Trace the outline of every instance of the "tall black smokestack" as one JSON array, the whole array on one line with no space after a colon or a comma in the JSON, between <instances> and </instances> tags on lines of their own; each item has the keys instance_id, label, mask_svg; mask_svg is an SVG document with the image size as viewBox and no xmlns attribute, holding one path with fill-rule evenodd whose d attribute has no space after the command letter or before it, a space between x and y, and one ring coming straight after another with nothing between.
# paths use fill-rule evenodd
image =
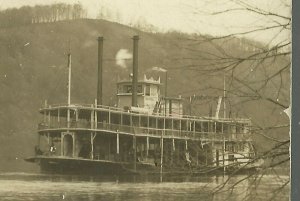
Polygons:
<instances>
[{"instance_id":1,"label":"tall black smokestack","mask_svg":"<svg viewBox=\"0 0 300 201\"><path fill-rule=\"evenodd\" d=\"M137 93L138 75L138 45L139 35L138 37L137 35L133 37L133 69L132 86L132 106L137 107Z\"/></svg>"},{"instance_id":2,"label":"tall black smokestack","mask_svg":"<svg viewBox=\"0 0 300 201\"><path fill-rule=\"evenodd\" d=\"M102 71L103 53L103 37L98 37L98 76L97 93L97 103L98 105L102 105L102 84L103 80Z\"/></svg>"}]
</instances>

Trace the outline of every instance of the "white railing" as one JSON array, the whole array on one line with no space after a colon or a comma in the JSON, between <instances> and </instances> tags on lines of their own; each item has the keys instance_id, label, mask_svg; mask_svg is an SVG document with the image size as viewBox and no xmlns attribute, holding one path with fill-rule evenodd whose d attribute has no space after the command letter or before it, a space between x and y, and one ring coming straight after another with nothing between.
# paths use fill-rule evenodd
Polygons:
<instances>
[{"instance_id":1,"label":"white railing","mask_svg":"<svg viewBox=\"0 0 300 201\"><path fill-rule=\"evenodd\" d=\"M98 122L96 126L95 123L85 121L87 122L70 122L68 127L68 121L62 121L53 123L52 121L50 125L43 123L39 124L38 130L41 131L55 130L66 129L89 130L102 131L108 131L114 133L120 133L139 136L148 136L168 138L193 139L204 140L221 141L223 140L228 141L251 141L251 133L225 133L205 132L185 131L181 130L167 129L163 129L147 127L138 127L125 125L115 124L102 123Z\"/></svg>"}]
</instances>

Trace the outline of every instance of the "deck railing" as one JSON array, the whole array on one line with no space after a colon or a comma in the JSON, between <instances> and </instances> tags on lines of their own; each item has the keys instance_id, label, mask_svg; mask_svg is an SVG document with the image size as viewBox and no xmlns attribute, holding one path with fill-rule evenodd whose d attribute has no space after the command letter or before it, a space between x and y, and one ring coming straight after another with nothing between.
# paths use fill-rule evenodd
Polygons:
<instances>
[{"instance_id":1,"label":"deck railing","mask_svg":"<svg viewBox=\"0 0 300 201\"><path fill-rule=\"evenodd\" d=\"M53 122L49 125L44 123L40 123L38 129L40 132L52 130L70 129L71 130L87 130L104 131L112 133L128 134L129 135L157 137L169 138L190 139L195 139L204 141L208 140L213 141L220 141L224 140L228 141L251 141L251 133L227 133L205 132L201 132L181 130L169 129L164 129L147 127L129 126L127 125L113 124L98 122L97 125L95 123L86 121L87 122L70 122L68 128L68 122L63 121L61 122Z\"/></svg>"},{"instance_id":2,"label":"deck railing","mask_svg":"<svg viewBox=\"0 0 300 201\"><path fill-rule=\"evenodd\" d=\"M39 110L42 111L46 110L65 109L69 108L72 109L84 109L89 110L106 111L122 113L126 113L127 114L129 113L133 115L146 115L144 114L139 114L130 110L126 111L122 108L110 106L103 105L85 104L73 104L69 105L65 104L50 104L52 105L41 106L43 107ZM244 118L226 118L218 117L220 118L213 117L201 116L183 115L173 116L171 115L166 117L171 118L178 119L176 118L183 119L199 120L216 121L239 122L242 123L250 123L250 119ZM162 113L158 113L154 114L148 114L148 116L157 116L164 117L166 116Z\"/></svg>"}]
</instances>

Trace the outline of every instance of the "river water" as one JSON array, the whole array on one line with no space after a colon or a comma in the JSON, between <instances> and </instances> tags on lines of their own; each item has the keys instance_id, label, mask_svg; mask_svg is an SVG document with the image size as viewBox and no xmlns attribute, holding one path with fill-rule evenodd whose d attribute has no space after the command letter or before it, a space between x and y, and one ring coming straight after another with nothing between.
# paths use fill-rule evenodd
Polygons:
<instances>
[{"instance_id":1,"label":"river water","mask_svg":"<svg viewBox=\"0 0 300 201\"><path fill-rule=\"evenodd\" d=\"M105 177L71 176L54 175L26 173L0 173L0 200L10 200L53 201L60 200L77 201L86 200L91 201L106 200L121 201L125 200L136 201L161 201L176 200L180 201L189 200L219 201L228 200L232 201L245 200L264 200L275 200L282 201L289 200L289 192L290 188L288 184L281 188L289 180L289 176L269 175L260 176L253 178L245 179L248 175L242 175L231 177L228 181L228 176L177 176L163 175L161 178L159 175L137 176L109 176Z\"/></svg>"}]
</instances>

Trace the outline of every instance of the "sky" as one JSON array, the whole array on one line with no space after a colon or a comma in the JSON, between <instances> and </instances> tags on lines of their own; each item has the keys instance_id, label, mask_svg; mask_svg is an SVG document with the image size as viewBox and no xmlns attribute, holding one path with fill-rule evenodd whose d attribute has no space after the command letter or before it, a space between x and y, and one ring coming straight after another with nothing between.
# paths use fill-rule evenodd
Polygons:
<instances>
[{"instance_id":1,"label":"sky","mask_svg":"<svg viewBox=\"0 0 300 201\"><path fill-rule=\"evenodd\" d=\"M246 11L237 10L221 13L230 9L245 8L245 2L247 7L253 7L261 9L264 11L274 13L285 16L290 17L291 9L291 0L149 0L59 0L0 0L0 8L3 9L14 7L19 7L24 5L49 4L61 2L70 3L80 3L87 9L89 18L96 18L101 8L107 8L116 13L112 13L117 15L121 23L127 25L136 24L137 22L150 24L157 28L158 31L163 32L174 30L187 33L208 34L216 36L220 36L252 30L263 27L275 25L278 23L286 23L286 20L275 16L257 14L248 10ZM256 32L240 36L246 37L269 44L275 45L284 40L290 40L290 31L278 29L273 29ZM222 12L217 15L216 12Z\"/></svg>"}]
</instances>

